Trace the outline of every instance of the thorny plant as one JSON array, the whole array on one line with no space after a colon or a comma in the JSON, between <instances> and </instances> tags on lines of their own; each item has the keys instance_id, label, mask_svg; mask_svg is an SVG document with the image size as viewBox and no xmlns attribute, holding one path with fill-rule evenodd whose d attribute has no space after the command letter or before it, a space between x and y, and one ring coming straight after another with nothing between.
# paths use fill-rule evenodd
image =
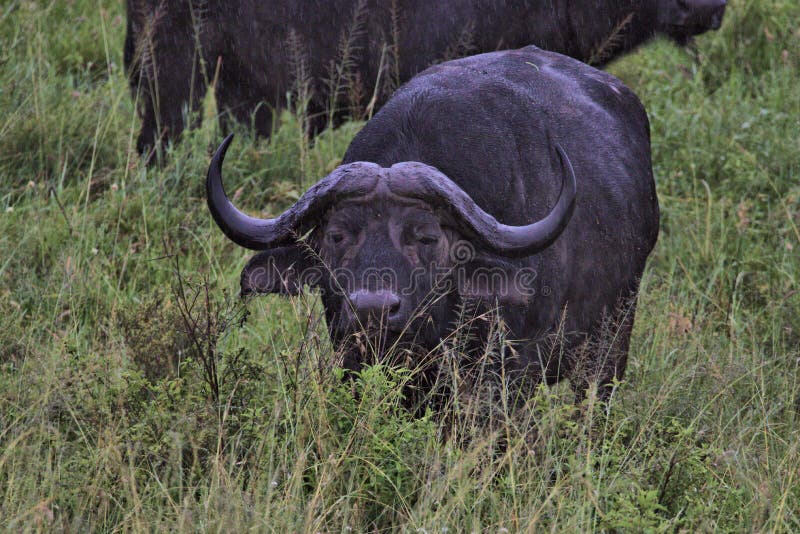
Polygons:
<instances>
[{"instance_id":1,"label":"thorny plant","mask_svg":"<svg viewBox=\"0 0 800 534\"><path fill-rule=\"evenodd\" d=\"M208 275L203 275L199 282L193 282L187 279L181 271L179 256L174 254L174 280L172 288L173 297L185 329L183 333L188 340L187 357L199 364L202 379L208 387L209 399L216 406L220 406L222 398L221 393L225 382L234 378L238 369L236 352L223 364L224 353L219 346L223 337L229 333L232 327L241 327L247 316L246 311L238 300L225 295L221 303L216 302Z\"/></svg>"}]
</instances>

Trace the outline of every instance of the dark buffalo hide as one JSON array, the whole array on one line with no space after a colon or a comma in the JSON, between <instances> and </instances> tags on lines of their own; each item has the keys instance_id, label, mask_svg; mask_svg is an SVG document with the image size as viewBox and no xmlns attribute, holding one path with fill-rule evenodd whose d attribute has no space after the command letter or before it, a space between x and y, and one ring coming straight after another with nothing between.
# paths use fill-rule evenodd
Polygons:
<instances>
[{"instance_id":1,"label":"dark buffalo hide","mask_svg":"<svg viewBox=\"0 0 800 534\"><path fill-rule=\"evenodd\" d=\"M320 289L332 340L345 355L345 365L356 370L364 359L366 344L380 355L389 347L405 348L412 357L424 358L452 338L466 311L495 307L515 350L505 364L519 376L554 382L569 376L579 392L591 381L605 385L622 376L625 367L639 281L658 235L659 213L652 171L648 118L638 98L614 77L568 57L530 46L516 51L496 52L443 63L419 74L397 92L353 140L340 167L308 190L295 205L275 219L255 219L237 210L225 195L221 177L222 160L230 138L220 147L210 167L207 182L209 207L220 228L236 243L259 252L242 271L242 292L295 294L310 285ZM479 328L466 354L480 354L486 340Z\"/></svg>"},{"instance_id":2,"label":"dark buffalo hide","mask_svg":"<svg viewBox=\"0 0 800 534\"><path fill-rule=\"evenodd\" d=\"M307 109L310 134L320 130L332 118L369 115L385 101L394 89L430 65L456 57L534 44L599 66L661 33L681 43L722 23L726 0L498 0L493 2L466 0L127 0L128 20L124 54L133 92L144 123L137 144L140 152L180 134L185 126L185 112L196 111L209 85L213 84L220 113L253 126L260 135L268 135L273 125L274 111L288 106Z\"/></svg>"}]
</instances>

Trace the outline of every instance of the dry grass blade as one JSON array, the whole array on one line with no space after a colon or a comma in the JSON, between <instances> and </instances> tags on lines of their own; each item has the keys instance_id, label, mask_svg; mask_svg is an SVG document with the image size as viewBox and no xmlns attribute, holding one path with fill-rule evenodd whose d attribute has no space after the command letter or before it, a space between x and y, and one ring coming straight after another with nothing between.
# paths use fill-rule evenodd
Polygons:
<instances>
[{"instance_id":1,"label":"dry grass blade","mask_svg":"<svg viewBox=\"0 0 800 534\"><path fill-rule=\"evenodd\" d=\"M602 64L612 57L616 49L623 41L625 32L635 16L634 11L617 23L607 37L597 44L593 50L587 63L591 65L598 65Z\"/></svg>"}]
</instances>

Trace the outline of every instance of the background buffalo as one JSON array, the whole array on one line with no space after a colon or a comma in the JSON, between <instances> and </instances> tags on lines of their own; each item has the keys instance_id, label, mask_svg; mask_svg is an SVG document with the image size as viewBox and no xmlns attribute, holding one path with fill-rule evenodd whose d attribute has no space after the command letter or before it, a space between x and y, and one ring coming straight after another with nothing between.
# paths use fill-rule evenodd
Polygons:
<instances>
[{"instance_id":1,"label":"background buffalo","mask_svg":"<svg viewBox=\"0 0 800 534\"><path fill-rule=\"evenodd\" d=\"M136 146L140 151L180 134L185 126L185 110L196 111L209 84L214 86L218 109L223 115L254 126L259 135L268 135L273 127L273 112L289 104L307 111L309 132L318 132L332 118L348 115L360 116L374 112L399 85L432 64L455 57L534 44L599 66L661 33L683 43L692 36L720 26L726 0L620 0L540 1L504 0L499 2L406 0L348 0L336 2L317 0L245 0L223 1L178 0L167 2L152 0L127 0L128 19L125 46L125 63L143 122Z\"/></svg>"}]
</instances>

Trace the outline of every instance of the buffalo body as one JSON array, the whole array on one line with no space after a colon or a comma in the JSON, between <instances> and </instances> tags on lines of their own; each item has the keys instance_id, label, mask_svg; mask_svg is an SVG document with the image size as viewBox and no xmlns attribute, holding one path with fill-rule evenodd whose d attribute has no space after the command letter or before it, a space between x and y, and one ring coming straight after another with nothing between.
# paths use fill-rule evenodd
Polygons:
<instances>
[{"instance_id":1,"label":"buffalo body","mask_svg":"<svg viewBox=\"0 0 800 534\"><path fill-rule=\"evenodd\" d=\"M389 347L408 347L409 354L429 355L454 335L468 301L496 308L516 350L506 364L523 376L553 382L569 376L579 392L591 381L605 385L622 376L625 367L639 281L658 235L659 213L652 171L648 118L638 98L616 78L570 58L531 46L516 51L496 52L453 61L429 68L399 90L353 140L340 167L309 190L296 204L276 219L256 219L239 212L223 194L220 168L229 139L213 158L208 177L209 206L218 224L235 243L260 251L242 272L242 293L296 293L307 283L320 289L333 342L345 353L345 366L358 369L364 358L351 341L365 330L378 353ZM484 343L477 334L477 352Z\"/></svg>"}]
</instances>

